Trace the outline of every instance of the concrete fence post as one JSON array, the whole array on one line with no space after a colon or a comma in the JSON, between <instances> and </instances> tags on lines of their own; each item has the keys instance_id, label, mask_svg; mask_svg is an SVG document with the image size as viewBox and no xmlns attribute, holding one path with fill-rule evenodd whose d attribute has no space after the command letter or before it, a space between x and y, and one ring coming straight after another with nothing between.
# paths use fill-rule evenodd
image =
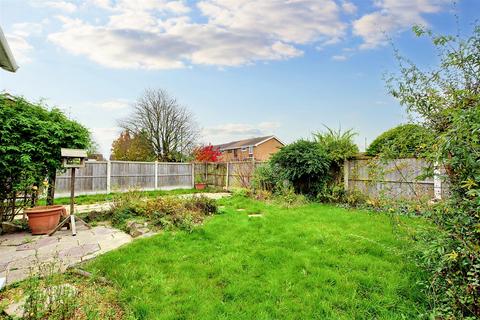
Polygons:
<instances>
[{"instance_id":1,"label":"concrete fence post","mask_svg":"<svg viewBox=\"0 0 480 320\"><path fill-rule=\"evenodd\" d=\"M226 162L226 176L225 187L227 191L229 188L229 180L230 170L229 166L230 168L229 162Z\"/></svg>"},{"instance_id":2,"label":"concrete fence post","mask_svg":"<svg viewBox=\"0 0 480 320\"><path fill-rule=\"evenodd\" d=\"M347 191L349 186L349 160L344 160L343 172L344 176L344 187L345 191Z\"/></svg>"},{"instance_id":3,"label":"concrete fence post","mask_svg":"<svg viewBox=\"0 0 480 320\"><path fill-rule=\"evenodd\" d=\"M157 159L154 163L154 188L155 190L158 189L158 163Z\"/></svg>"},{"instance_id":4,"label":"concrete fence post","mask_svg":"<svg viewBox=\"0 0 480 320\"><path fill-rule=\"evenodd\" d=\"M434 165L433 185L434 193L434 199L441 200L442 198L442 184L440 168L437 162Z\"/></svg>"},{"instance_id":5,"label":"concrete fence post","mask_svg":"<svg viewBox=\"0 0 480 320\"><path fill-rule=\"evenodd\" d=\"M196 187L195 186L195 164L193 161L191 164L192 169L191 167L191 180L192 188Z\"/></svg>"},{"instance_id":6,"label":"concrete fence post","mask_svg":"<svg viewBox=\"0 0 480 320\"><path fill-rule=\"evenodd\" d=\"M111 193L111 162L109 159L107 162L107 163L106 184L107 194Z\"/></svg>"}]
</instances>

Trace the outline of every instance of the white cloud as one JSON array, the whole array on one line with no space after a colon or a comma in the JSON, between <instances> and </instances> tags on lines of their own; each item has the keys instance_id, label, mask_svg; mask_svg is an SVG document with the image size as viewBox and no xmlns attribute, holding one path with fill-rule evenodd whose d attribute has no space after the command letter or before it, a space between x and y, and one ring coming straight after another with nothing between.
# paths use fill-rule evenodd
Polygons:
<instances>
[{"instance_id":1,"label":"white cloud","mask_svg":"<svg viewBox=\"0 0 480 320\"><path fill-rule=\"evenodd\" d=\"M14 34L7 34L6 37L11 50L16 62L20 65L23 63L27 63L32 61L30 56L33 48L24 37Z\"/></svg>"},{"instance_id":2,"label":"white cloud","mask_svg":"<svg viewBox=\"0 0 480 320\"><path fill-rule=\"evenodd\" d=\"M254 63L258 61L282 60L300 56L304 53L298 46L309 43L324 44L338 42L345 34L347 24L340 20L340 7L332 0L317 0L283 1L278 0L262 1L244 0L240 1L224 0L205 0L198 3L199 12L207 19L202 23L193 22L188 14L192 10L183 1L149 0L111 2L106 0L90 0L96 7L106 9L110 13L108 21L102 24L91 24L81 20L62 17L63 29L49 35L50 41L74 54L83 55L96 62L107 67L118 68L168 69L185 67L191 64L225 66L236 66Z\"/></svg>"},{"instance_id":3,"label":"white cloud","mask_svg":"<svg viewBox=\"0 0 480 320\"><path fill-rule=\"evenodd\" d=\"M349 58L345 55L334 55L333 57L332 55L332 60L337 61L344 61L348 59Z\"/></svg>"},{"instance_id":4,"label":"white cloud","mask_svg":"<svg viewBox=\"0 0 480 320\"><path fill-rule=\"evenodd\" d=\"M250 138L260 136L269 135L274 133L274 131L280 127L280 123L276 122L262 122L257 124L235 123L228 123L220 125L214 127L206 128L202 130L202 136L206 142L215 143L213 144L224 143L230 141Z\"/></svg>"},{"instance_id":5,"label":"white cloud","mask_svg":"<svg viewBox=\"0 0 480 320\"><path fill-rule=\"evenodd\" d=\"M344 1L342 4L342 8L345 13L350 14L355 14L357 11L357 6L354 4L348 1Z\"/></svg>"},{"instance_id":6,"label":"white cloud","mask_svg":"<svg viewBox=\"0 0 480 320\"><path fill-rule=\"evenodd\" d=\"M353 34L362 37L364 42L360 47L363 49L369 49L385 43L389 35L393 32L397 33L405 30L417 24L424 25L428 24L424 17L425 14L430 14L438 12L444 8L445 4L450 3L450 0L378 0L374 2L378 10L363 16L353 22Z\"/></svg>"},{"instance_id":7,"label":"white cloud","mask_svg":"<svg viewBox=\"0 0 480 320\"><path fill-rule=\"evenodd\" d=\"M121 130L117 127L96 127L91 129L92 134L94 139L99 145L100 149L99 151L107 158L110 154L112 142L118 137Z\"/></svg>"},{"instance_id":8,"label":"white cloud","mask_svg":"<svg viewBox=\"0 0 480 320\"><path fill-rule=\"evenodd\" d=\"M44 6L46 6L51 8L56 9L67 12L68 13L72 13L76 11L77 10L77 6L74 3L65 1L46 1L42 2L39 2Z\"/></svg>"},{"instance_id":9,"label":"white cloud","mask_svg":"<svg viewBox=\"0 0 480 320\"><path fill-rule=\"evenodd\" d=\"M110 100L99 102L93 103L89 103L89 105L109 111L113 111L127 109L130 105L130 101L125 99L112 99L114 100Z\"/></svg>"},{"instance_id":10,"label":"white cloud","mask_svg":"<svg viewBox=\"0 0 480 320\"><path fill-rule=\"evenodd\" d=\"M43 26L41 23L34 23L26 22L24 23L17 23L12 25L12 31L6 34L6 37L13 55L17 63L21 65L21 64L28 63L32 61L31 55L33 51L33 47L29 41L29 37L33 35L37 35L42 32Z\"/></svg>"},{"instance_id":11,"label":"white cloud","mask_svg":"<svg viewBox=\"0 0 480 320\"><path fill-rule=\"evenodd\" d=\"M332 0L315 0L285 1L281 0L259 1L206 0L199 2L198 6L204 15L208 17L210 24L223 27L229 30L235 30L250 33L259 33L270 36L285 42L298 43L306 43L324 38L329 39L343 37L346 26L339 18L339 6Z\"/></svg>"}]
</instances>

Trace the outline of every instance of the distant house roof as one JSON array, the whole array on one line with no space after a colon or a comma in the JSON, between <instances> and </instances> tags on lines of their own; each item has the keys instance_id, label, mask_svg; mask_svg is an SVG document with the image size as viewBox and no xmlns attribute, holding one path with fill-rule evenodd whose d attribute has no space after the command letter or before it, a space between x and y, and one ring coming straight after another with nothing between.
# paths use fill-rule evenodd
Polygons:
<instances>
[{"instance_id":1,"label":"distant house roof","mask_svg":"<svg viewBox=\"0 0 480 320\"><path fill-rule=\"evenodd\" d=\"M269 135L271 136L266 136L247 139L235 141L223 144L215 145L214 148L218 148L221 151L225 150L229 150L243 148L252 146L256 146L265 142L271 139L275 139L284 145L284 143L273 135Z\"/></svg>"},{"instance_id":2,"label":"distant house roof","mask_svg":"<svg viewBox=\"0 0 480 320\"><path fill-rule=\"evenodd\" d=\"M1 28L0 29L0 67L6 70L11 72L15 72L18 68L18 66L16 63L6 39Z\"/></svg>"}]
</instances>

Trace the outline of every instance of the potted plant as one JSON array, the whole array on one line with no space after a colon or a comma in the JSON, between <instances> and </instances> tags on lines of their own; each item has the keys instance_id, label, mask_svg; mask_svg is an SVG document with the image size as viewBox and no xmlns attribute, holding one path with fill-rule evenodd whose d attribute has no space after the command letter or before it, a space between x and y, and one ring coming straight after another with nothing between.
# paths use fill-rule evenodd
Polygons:
<instances>
[{"instance_id":1,"label":"potted plant","mask_svg":"<svg viewBox=\"0 0 480 320\"><path fill-rule=\"evenodd\" d=\"M206 188L207 184L203 179L202 177L196 177L195 179L195 183L194 185L196 190L204 190Z\"/></svg>"},{"instance_id":2,"label":"potted plant","mask_svg":"<svg viewBox=\"0 0 480 320\"><path fill-rule=\"evenodd\" d=\"M47 234L55 228L59 224L61 216L66 216L66 210L63 206L59 205L52 205L48 206L39 206L31 208L24 209L24 210L28 217L28 224L33 235Z\"/></svg>"},{"instance_id":3,"label":"potted plant","mask_svg":"<svg viewBox=\"0 0 480 320\"><path fill-rule=\"evenodd\" d=\"M30 208L25 208L24 212L28 217L28 224L32 234L37 235L46 234L53 230L58 225L60 221L60 217L67 215L66 210L63 206L59 205L49 205L45 206L37 206ZM48 184L47 180L44 180L43 185L43 192L45 197L48 189ZM35 191L38 190L37 187L33 187Z\"/></svg>"}]
</instances>

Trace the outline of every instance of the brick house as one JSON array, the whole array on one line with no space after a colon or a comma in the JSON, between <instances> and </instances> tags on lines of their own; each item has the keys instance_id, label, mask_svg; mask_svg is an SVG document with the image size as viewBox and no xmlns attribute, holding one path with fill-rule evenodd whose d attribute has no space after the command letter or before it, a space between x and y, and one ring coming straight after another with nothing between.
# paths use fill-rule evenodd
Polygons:
<instances>
[{"instance_id":1,"label":"brick house","mask_svg":"<svg viewBox=\"0 0 480 320\"><path fill-rule=\"evenodd\" d=\"M243 161L250 160L265 161L269 159L271 155L277 152L279 148L283 147L285 144L276 137L272 135L273 136L267 136L254 138L231 142L214 146L214 148L218 148L222 155L220 161Z\"/></svg>"}]
</instances>

